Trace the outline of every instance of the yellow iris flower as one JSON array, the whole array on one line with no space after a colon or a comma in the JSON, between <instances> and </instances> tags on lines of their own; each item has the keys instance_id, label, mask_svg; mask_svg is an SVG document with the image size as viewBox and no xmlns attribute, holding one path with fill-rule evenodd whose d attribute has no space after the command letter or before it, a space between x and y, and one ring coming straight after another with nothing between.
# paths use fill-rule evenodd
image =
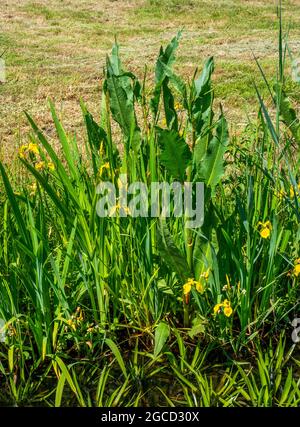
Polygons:
<instances>
[{"instance_id":1,"label":"yellow iris flower","mask_svg":"<svg viewBox=\"0 0 300 427\"><path fill-rule=\"evenodd\" d=\"M209 277L209 273L210 269L208 269L208 270L200 275L200 281L197 281L193 278L189 278L187 281L183 286L183 291L184 295L189 295L189 294L191 291L193 286L195 286L196 290L200 293L203 293L204 291L204 285L203 281L207 281Z\"/></svg>"},{"instance_id":2,"label":"yellow iris flower","mask_svg":"<svg viewBox=\"0 0 300 427\"><path fill-rule=\"evenodd\" d=\"M299 258L295 260L293 272L294 276L298 277L300 273L300 260Z\"/></svg>"},{"instance_id":3,"label":"yellow iris flower","mask_svg":"<svg viewBox=\"0 0 300 427\"><path fill-rule=\"evenodd\" d=\"M230 317L232 315L233 311L231 304L229 300L225 299L223 303L219 303L215 305L213 311L215 315L219 314L220 313L222 308L223 308L223 312L226 317Z\"/></svg>"},{"instance_id":4,"label":"yellow iris flower","mask_svg":"<svg viewBox=\"0 0 300 427\"><path fill-rule=\"evenodd\" d=\"M37 162L35 166L36 170L43 170L45 167L45 162L43 161L39 161L41 162Z\"/></svg>"},{"instance_id":5,"label":"yellow iris flower","mask_svg":"<svg viewBox=\"0 0 300 427\"><path fill-rule=\"evenodd\" d=\"M258 225L260 228L259 232L261 237L265 239L269 237L271 233L272 229L272 225L270 221L269 220L265 222L259 222Z\"/></svg>"}]
</instances>

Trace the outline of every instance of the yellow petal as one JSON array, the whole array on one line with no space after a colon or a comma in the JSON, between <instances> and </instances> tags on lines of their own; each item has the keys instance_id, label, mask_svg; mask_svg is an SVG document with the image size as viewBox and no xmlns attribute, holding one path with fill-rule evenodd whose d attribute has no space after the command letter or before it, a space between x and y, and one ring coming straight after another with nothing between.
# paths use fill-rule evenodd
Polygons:
<instances>
[{"instance_id":1,"label":"yellow petal","mask_svg":"<svg viewBox=\"0 0 300 427\"><path fill-rule=\"evenodd\" d=\"M214 314L217 314L220 310L222 306L223 308L223 304L221 303L219 303L215 305L213 310L214 312Z\"/></svg>"},{"instance_id":2,"label":"yellow petal","mask_svg":"<svg viewBox=\"0 0 300 427\"><path fill-rule=\"evenodd\" d=\"M233 311L231 307L230 306L226 306L224 309L224 313L226 317L230 317L231 316Z\"/></svg>"},{"instance_id":3,"label":"yellow petal","mask_svg":"<svg viewBox=\"0 0 300 427\"><path fill-rule=\"evenodd\" d=\"M183 291L184 295L188 295L191 291L192 286L190 282L187 282L187 283L183 285Z\"/></svg>"},{"instance_id":4,"label":"yellow petal","mask_svg":"<svg viewBox=\"0 0 300 427\"><path fill-rule=\"evenodd\" d=\"M268 228L262 228L262 230L260 232L260 236L265 239L269 237L270 235L270 229Z\"/></svg>"},{"instance_id":5,"label":"yellow petal","mask_svg":"<svg viewBox=\"0 0 300 427\"><path fill-rule=\"evenodd\" d=\"M49 170L54 171L55 170L55 166L54 166L53 162L49 162L48 165Z\"/></svg>"},{"instance_id":6,"label":"yellow petal","mask_svg":"<svg viewBox=\"0 0 300 427\"><path fill-rule=\"evenodd\" d=\"M19 156L20 158L24 158L25 156L25 154L28 148L28 145L22 145L19 149Z\"/></svg>"},{"instance_id":7,"label":"yellow petal","mask_svg":"<svg viewBox=\"0 0 300 427\"><path fill-rule=\"evenodd\" d=\"M35 154L39 154L38 145L34 143L29 143L28 147L28 151L29 151Z\"/></svg>"},{"instance_id":8,"label":"yellow petal","mask_svg":"<svg viewBox=\"0 0 300 427\"><path fill-rule=\"evenodd\" d=\"M196 289L199 293L203 293L204 291L204 287L202 283L198 282L196 282Z\"/></svg>"},{"instance_id":9,"label":"yellow petal","mask_svg":"<svg viewBox=\"0 0 300 427\"><path fill-rule=\"evenodd\" d=\"M35 168L38 170L43 170L45 166L45 162L43 161L39 161L41 162L36 163Z\"/></svg>"},{"instance_id":10,"label":"yellow petal","mask_svg":"<svg viewBox=\"0 0 300 427\"><path fill-rule=\"evenodd\" d=\"M110 167L110 166L109 162L106 162L100 167L99 172L100 176L102 176L104 170L107 169L107 171Z\"/></svg>"},{"instance_id":11,"label":"yellow petal","mask_svg":"<svg viewBox=\"0 0 300 427\"><path fill-rule=\"evenodd\" d=\"M272 228L272 225L270 221L269 220L264 223L264 227L269 229L271 232Z\"/></svg>"},{"instance_id":12,"label":"yellow petal","mask_svg":"<svg viewBox=\"0 0 300 427\"><path fill-rule=\"evenodd\" d=\"M208 280L210 271L210 269L209 267L206 271L201 274L201 277L205 279L206 280Z\"/></svg>"},{"instance_id":13,"label":"yellow petal","mask_svg":"<svg viewBox=\"0 0 300 427\"><path fill-rule=\"evenodd\" d=\"M291 199L295 197L295 191L293 185L291 185L290 188L290 197ZM298 196L298 191L300 192L300 183L298 183L297 188L299 190L297 191L296 192Z\"/></svg>"},{"instance_id":14,"label":"yellow petal","mask_svg":"<svg viewBox=\"0 0 300 427\"><path fill-rule=\"evenodd\" d=\"M300 264L296 264L294 268L293 273L297 278L300 273Z\"/></svg>"}]
</instances>

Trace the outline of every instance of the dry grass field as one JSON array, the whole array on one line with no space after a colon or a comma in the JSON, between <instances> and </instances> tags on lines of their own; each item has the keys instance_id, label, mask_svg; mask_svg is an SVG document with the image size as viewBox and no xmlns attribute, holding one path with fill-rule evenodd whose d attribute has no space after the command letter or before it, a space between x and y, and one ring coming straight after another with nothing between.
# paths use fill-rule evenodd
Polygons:
<instances>
[{"instance_id":1,"label":"dry grass field","mask_svg":"<svg viewBox=\"0 0 300 427\"><path fill-rule=\"evenodd\" d=\"M184 31L178 54L177 66L182 74L191 75L196 66L200 67L209 55L214 55L216 63L215 81L216 95L222 102L227 113L237 127L249 115L256 114L256 107L251 110L255 96L252 84L252 78L261 81L252 53L258 57L270 76L274 72L277 42L276 2L237 0L166 0L162 1L154 0L38 0L2 0L0 11L0 53L4 51L7 68L7 83L0 85L0 155L5 158L15 152L15 146L25 139L28 126L23 111L29 111L38 121L44 130L51 134L50 115L48 111L47 98L54 99L57 106L70 130L80 130L81 114L78 106L80 97L85 100L95 114L99 106L99 94L105 56L109 51L116 35L120 44L123 61L131 70L141 77L145 63L152 64L161 44L165 44L180 28ZM290 45L294 54L300 51L300 0L283 1L285 22L289 24L292 31Z\"/></svg>"}]
</instances>

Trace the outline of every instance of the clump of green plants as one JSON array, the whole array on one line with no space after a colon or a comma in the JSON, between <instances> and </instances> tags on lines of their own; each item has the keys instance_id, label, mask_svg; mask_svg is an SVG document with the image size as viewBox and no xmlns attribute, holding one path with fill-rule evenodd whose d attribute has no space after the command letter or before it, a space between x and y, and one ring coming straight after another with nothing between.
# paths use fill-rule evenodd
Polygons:
<instances>
[{"instance_id":1,"label":"clump of green plants","mask_svg":"<svg viewBox=\"0 0 300 427\"><path fill-rule=\"evenodd\" d=\"M285 92L285 48L280 30L278 76L276 85L272 88L261 71L270 95L267 103L258 91L259 112L255 123L250 123L240 137L230 136L223 108L214 106L214 92L211 78L214 70L214 60L210 57L188 83L172 70L181 33L165 48L161 48L156 62L153 85L149 85L147 73L141 81L132 73L123 69L117 43L107 59L102 91L100 120L95 119L82 101L81 106L86 132L85 142L66 132L51 102L50 107L59 145L53 145L31 116L27 115L32 128L27 141L19 150L22 178L17 186L13 185L9 168L0 163L2 182L0 197L0 318L4 319L5 340L1 345L0 386L3 404L29 404L103 406L160 404L190 406L299 406L299 384L293 374L299 361L292 357L293 347L285 352L286 341L282 331L290 329L290 321L297 315L300 269L299 246L299 199L298 168L299 120ZM182 190L187 182L204 182L204 223L195 228L188 228L189 215L173 216L174 200L170 201L170 215L132 217L129 211L122 212L119 194L110 216L98 216L99 185L108 181L116 186L140 182L148 187L155 182L178 183ZM122 184L124 174L128 181Z\"/></svg>"}]
</instances>

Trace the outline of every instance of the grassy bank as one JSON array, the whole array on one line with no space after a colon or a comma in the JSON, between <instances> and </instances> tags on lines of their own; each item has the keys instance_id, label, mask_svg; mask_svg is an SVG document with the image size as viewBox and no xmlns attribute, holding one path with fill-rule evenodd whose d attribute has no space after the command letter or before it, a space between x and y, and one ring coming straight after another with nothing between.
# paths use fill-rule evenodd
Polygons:
<instances>
[{"instance_id":1,"label":"grassy bank","mask_svg":"<svg viewBox=\"0 0 300 427\"><path fill-rule=\"evenodd\" d=\"M81 131L81 118L77 100L82 97L95 115L98 111L98 101L105 55L110 50L115 34L122 44L123 62L141 78L145 62L153 72L153 65L161 44L166 44L179 29L184 29L183 36L178 52L177 70L186 77L191 76L196 65L201 68L206 57L214 55L217 65L214 77L216 96L222 103L232 126L241 129L247 121L247 113L253 118L256 112L255 94L250 80L256 77L261 89L265 90L259 79L259 73L253 61L252 52L259 57L269 77L275 75L274 61L277 56L277 39L276 2L250 1L224 1L168 0L157 2L149 0L114 1L106 0L100 1L87 0L79 2L53 0L49 1L11 0L2 5L0 13L0 54L4 50L7 69L7 83L0 86L0 134L2 150L0 158L14 157L16 143L24 142L24 135L29 129L23 110L28 111L37 118L43 130L51 137L51 118L46 105L48 98L55 99L59 110L63 113L68 131ZM291 27L293 36L290 41L292 51L296 55L299 50L299 0L282 2L287 23Z\"/></svg>"}]
</instances>

